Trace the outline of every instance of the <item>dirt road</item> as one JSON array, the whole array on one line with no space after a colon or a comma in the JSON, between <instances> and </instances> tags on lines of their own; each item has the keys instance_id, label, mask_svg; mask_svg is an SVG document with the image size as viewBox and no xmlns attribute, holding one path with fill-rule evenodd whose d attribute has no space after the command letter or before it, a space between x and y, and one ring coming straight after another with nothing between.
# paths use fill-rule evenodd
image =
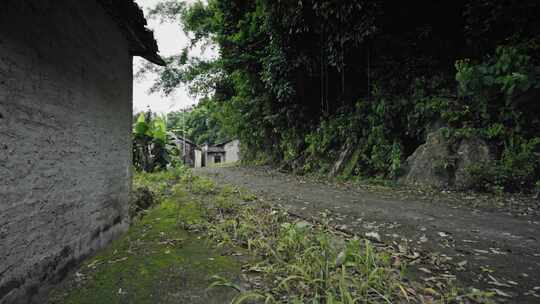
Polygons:
<instances>
[{"instance_id":1,"label":"dirt road","mask_svg":"<svg viewBox=\"0 0 540 304\"><path fill-rule=\"evenodd\" d=\"M461 285L490 290L496 293L498 301L512 303L540 303L540 218L537 214L521 216L469 207L465 204L448 204L422 198L393 198L390 192L395 191L389 188L387 192L346 188L305 180L267 168L250 168L228 167L196 169L195 173L213 178L215 180L244 187L276 204L280 204L292 212L304 217L320 218L322 213L327 214L334 225L344 230L363 235L369 233L376 238L380 236L382 242L389 244L405 244L421 254L423 260L412 267L412 272L425 281L435 276L456 276Z\"/></svg>"}]
</instances>

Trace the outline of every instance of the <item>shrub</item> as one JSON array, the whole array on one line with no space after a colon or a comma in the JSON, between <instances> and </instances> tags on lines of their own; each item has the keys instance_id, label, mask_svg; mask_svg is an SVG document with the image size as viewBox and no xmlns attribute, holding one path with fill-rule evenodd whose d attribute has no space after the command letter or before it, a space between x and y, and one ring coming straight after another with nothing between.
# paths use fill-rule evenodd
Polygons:
<instances>
[{"instance_id":1,"label":"shrub","mask_svg":"<svg viewBox=\"0 0 540 304\"><path fill-rule=\"evenodd\" d=\"M134 219L138 215L142 214L143 211L147 210L156 204L156 200L155 195L149 188L145 187L141 187L139 188L135 188L132 192L129 207L129 215L130 219Z\"/></svg>"},{"instance_id":2,"label":"shrub","mask_svg":"<svg viewBox=\"0 0 540 304\"><path fill-rule=\"evenodd\" d=\"M540 146L540 138L534 138L528 141L518 137L508 142L502 154L501 159L491 164L482 163L473 165L468 167L467 171L471 178L476 190L485 191L495 191L504 190L510 192L526 192L534 189L540 176L540 158L537 151Z\"/></svg>"}]
</instances>

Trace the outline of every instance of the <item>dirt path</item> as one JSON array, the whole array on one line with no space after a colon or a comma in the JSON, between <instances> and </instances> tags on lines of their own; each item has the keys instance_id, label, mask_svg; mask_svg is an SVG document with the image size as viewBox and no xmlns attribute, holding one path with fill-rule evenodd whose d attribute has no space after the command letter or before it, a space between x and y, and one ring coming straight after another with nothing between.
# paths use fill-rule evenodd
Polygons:
<instances>
[{"instance_id":1,"label":"dirt path","mask_svg":"<svg viewBox=\"0 0 540 304\"><path fill-rule=\"evenodd\" d=\"M540 303L540 244L539 240L540 219L537 215L519 216L469 208L462 206L428 202L418 199L392 199L381 193L372 193L367 191L344 189L331 185L302 180L296 177L271 170L267 168L249 168L230 167L226 168L207 168L195 170L196 174L208 176L216 180L244 187L287 208L292 212L304 217L320 218L322 212L328 214L333 224L345 230L355 233L377 232L385 244L406 244L422 255L418 262L412 269L413 274L427 280L435 276L455 276L461 284L495 292L500 302L517 303Z\"/></svg>"}]
</instances>

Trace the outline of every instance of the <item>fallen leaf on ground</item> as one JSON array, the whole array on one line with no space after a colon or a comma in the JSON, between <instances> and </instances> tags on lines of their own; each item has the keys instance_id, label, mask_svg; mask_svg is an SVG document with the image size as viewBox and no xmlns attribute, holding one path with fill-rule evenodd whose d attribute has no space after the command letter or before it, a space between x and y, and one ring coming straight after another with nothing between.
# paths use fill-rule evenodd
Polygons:
<instances>
[{"instance_id":1,"label":"fallen leaf on ground","mask_svg":"<svg viewBox=\"0 0 540 304\"><path fill-rule=\"evenodd\" d=\"M492 288L494 289L490 289L493 291L498 295L503 297L507 297L509 298L513 297L509 294L502 291L498 289Z\"/></svg>"},{"instance_id":2,"label":"fallen leaf on ground","mask_svg":"<svg viewBox=\"0 0 540 304\"><path fill-rule=\"evenodd\" d=\"M509 287L507 288L513 287L508 284L503 283L498 280L493 276L489 274L488 273L488 277L492 280L487 283L489 284L501 287Z\"/></svg>"},{"instance_id":3,"label":"fallen leaf on ground","mask_svg":"<svg viewBox=\"0 0 540 304\"><path fill-rule=\"evenodd\" d=\"M124 261L128 259L128 257L125 257L115 260L108 261L109 264L111 264Z\"/></svg>"},{"instance_id":4,"label":"fallen leaf on ground","mask_svg":"<svg viewBox=\"0 0 540 304\"><path fill-rule=\"evenodd\" d=\"M94 261L87 266L89 268L95 268L96 265L100 263L100 260L96 260Z\"/></svg>"},{"instance_id":5,"label":"fallen leaf on ground","mask_svg":"<svg viewBox=\"0 0 540 304\"><path fill-rule=\"evenodd\" d=\"M341 266L345 260L346 256L345 252L343 251L341 251L338 255L336 259L336 263L335 261L337 267Z\"/></svg>"},{"instance_id":6,"label":"fallen leaf on ground","mask_svg":"<svg viewBox=\"0 0 540 304\"><path fill-rule=\"evenodd\" d=\"M305 221L300 221L295 224L295 227L298 229L304 229L309 227L312 225L309 222Z\"/></svg>"},{"instance_id":7,"label":"fallen leaf on ground","mask_svg":"<svg viewBox=\"0 0 540 304\"><path fill-rule=\"evenodd\" d=\"M491 269L486 266L480 266L480 270L483 272L492 273L495 271Z\"/></svg>"},{"instance_id":8,"label":"fallen leaf on ground","mask_svg":"<svg viewBox=\"0 0 540 304\"><path fill-rule=\"evenodd\" d=\"M473 251L475 251L477 253L485 254L489 254L489 251L477 249L473 249Z\"/></svg>"},{"instance_id":9,"label":"fallen leaf on ground","mask_svg":"<svg viewBox=\"0 0 540 304\"><path fill-rule=\"evenodd\" d=\"M506 252L499 251L498 248L490 248L491 253L496 254L502 255L506 255Z\"/></svg>"},{"instance_id":10,"label":"fallen leaf on ground","mask_svg":"<svg viewBox=\"0 0 540 304\"><path fill-rule=\"evenodd\" d=\"M374 240L378 242L381 242L381 238L379 234L380 233L374 232L368 232L364 234L366 235L365 236L370 239Z\"/></svg>"}]
</instances>

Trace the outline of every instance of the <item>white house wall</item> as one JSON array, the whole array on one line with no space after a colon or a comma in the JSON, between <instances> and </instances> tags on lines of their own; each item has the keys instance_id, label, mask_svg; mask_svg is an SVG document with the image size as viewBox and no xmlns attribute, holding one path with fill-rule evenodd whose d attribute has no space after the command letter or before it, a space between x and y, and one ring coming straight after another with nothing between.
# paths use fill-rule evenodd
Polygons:
<instances>
[{"instance_id":1,"label":"white house wall","mask_svg":"<svg viewBox=\"0 0 540 304\"><path fill-rule=\"evenodd\" d=\"M240 149L239 144L240 144L239 140L234 140L229 142L224 145L225 153L225 162L229 163L231 162L235 162L240 160Z\"/></svg>"},{"instance_id":2,"label":"white house wall","mask_svg":"<svg viewBox=\"0 0 540 304\"><path fill-rule=\"evenodd\" d=\"M195 149L195 160L194 167L197 168L201 168L202 166L202 151L197 149Z\"/></svg>"}]
</instances>

